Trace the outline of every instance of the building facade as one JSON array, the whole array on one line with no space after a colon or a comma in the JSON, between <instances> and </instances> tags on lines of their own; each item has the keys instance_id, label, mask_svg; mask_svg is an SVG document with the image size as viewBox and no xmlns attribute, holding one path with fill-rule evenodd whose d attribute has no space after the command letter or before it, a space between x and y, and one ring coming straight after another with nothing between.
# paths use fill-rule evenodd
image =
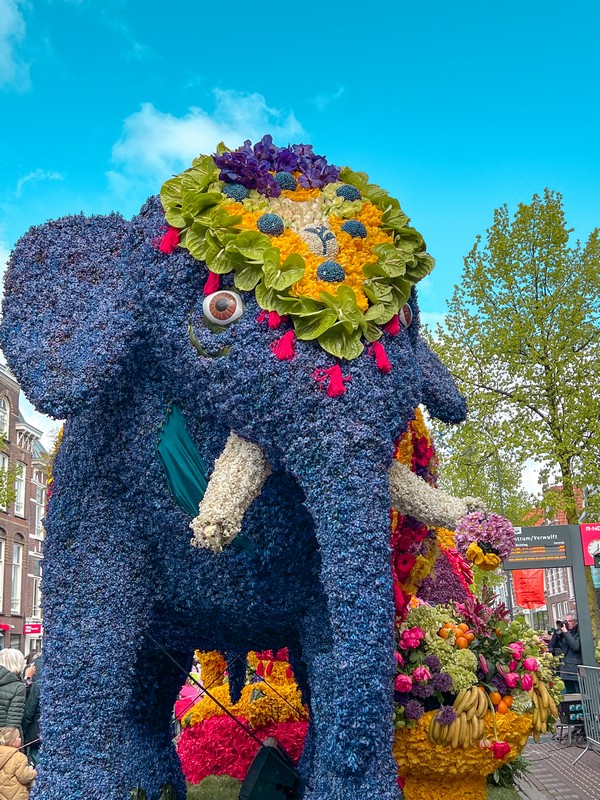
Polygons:
<instances>
[{"instance_id":1,"label":"building facade","mask_svg":"<svg viewBox=\"0 0 600 800\"><path fill-rule=\"evenodd\" d=\"M20 386L7 368L0 364L0 435L3 445L0 454L0 475L4 490L0 499L0 646L19 648L25 655L41 648L43 629L41 593L44 530L42 523L45 509L47 484L47 454L41 443L42 431L27 423L19 409Z\"/></svg>"}]
</instances>

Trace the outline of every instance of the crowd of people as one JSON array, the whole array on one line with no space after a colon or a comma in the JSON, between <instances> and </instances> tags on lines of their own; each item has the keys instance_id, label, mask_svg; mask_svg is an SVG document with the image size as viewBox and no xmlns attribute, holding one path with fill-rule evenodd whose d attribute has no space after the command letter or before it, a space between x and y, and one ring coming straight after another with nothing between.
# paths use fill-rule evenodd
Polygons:
<instances>
[{"instance_id":1,"label":"crowd of people","mask_svg":"<svg viewBox=\"0 0 600 800\"><path fill-rule=\"evenodd\" d=\"M0 797L4 800L26 800L37 773L35 766L37 762L40 743L40 675L42 667L42 656L33 652L26 658L19 650L12 648L5 648L0 651Z\"/></svg>"}]
</instances>

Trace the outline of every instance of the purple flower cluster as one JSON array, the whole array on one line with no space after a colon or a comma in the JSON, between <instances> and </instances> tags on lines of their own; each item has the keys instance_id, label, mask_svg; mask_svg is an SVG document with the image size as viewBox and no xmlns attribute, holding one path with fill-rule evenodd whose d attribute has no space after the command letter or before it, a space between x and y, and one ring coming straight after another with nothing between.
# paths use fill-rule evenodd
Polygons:
<instances>
[{"instance_id":1,"label":"purple flower cluster","mask_svg":"<svg viewBox=\"0 0 600 800\"><path fill-rule=\"evenodd\" d=\"M451 706L442 706L439 711L436 715L435 719L441 725L446 726L452 724L456 720L457 716L455 709Z\"/></svg>"},{"instance_id":2,"label":"purple flower cluster","mask_svg":"<svg viewBox=\"0 0 600 800\"><path fill-rule=\"evenodd\" d=\"M426 656L424 660L424 665L428 667L432 672L439 672L440 668L441 668L441 664L440 660L438 656L432 653Z\"/></svg>"},{"instance_id":3,"label":"purple flower cluster","mask_svg":"<svg viewBox=\"0 0 600 800\"><path fill-rule=\"evenodd\" d=\"M444 692L449 692L452 687L452 677L447 673L441 672L432 676L432 684L433 688L437 691Z\"/></svg>"},{"instance_id":4,"label":"purple flower cluster","mask_svg":"<svg viewBox=\"0 0 600 800\"><path fill-rule=\"evenodd\" d=\"M507 558L515 544L514 528L508 519L497 514L478 511L468 514L460 520L456 528L456 547L464 556L471 543L475 542L489 551L496 553L503 560Z\"/></svg>"},{"instance_id":5,"label":"purple flower cluster","mask_svg":"<svg viewBox=\"0 0 600 800\"><path fill-rule=\"evenodd\" d=\"M314 154L312 145L299 144L281 148L274 146L271 135L265 135L259 142L253 145L250 140L246 140L243 146L234 151L213 155L214 162L221 170L220 179L230 183L239 183L249 189L255 189L261 194L272 197L278 197L281 193L281 187L272 173L299 171L298 183L305 188L320 188L338 179L340 169L333 165L329 165L325 157Z\"/></svg>"},{"instance_id":6,"label":"purple flower cluster","mask_svg":"<svg viewBox=\"0 0 600 800\"><path fill-rule=\"evenodd\" d=\"M408 700L404 707L405 715L408 720L413 720L415 721L421 718L425 712L423 705L416 700Z\"/></svg>"}]
</instances>

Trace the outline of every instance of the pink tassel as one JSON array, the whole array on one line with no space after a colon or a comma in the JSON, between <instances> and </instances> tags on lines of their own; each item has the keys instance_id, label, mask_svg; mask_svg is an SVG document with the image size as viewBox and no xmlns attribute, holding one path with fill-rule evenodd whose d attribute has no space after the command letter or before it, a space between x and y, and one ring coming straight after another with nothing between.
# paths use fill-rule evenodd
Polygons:
<instances>
[{"instance_id":1,"label":"pink tassel","mask_svg":"<svg viewBox=\"0 0 600 800\"><path fill-rule=\"evenodd\" d=\"M383 325L383 330L387 332L389 335L394 336L398 335L400 331L400 326L398 314L395 314L390 321Z\"/></svg>"},{"instance_id":2,"label":"pink tassel","mask_svg":"<svg viewBox=\"0 0 600 800\"><path fill-rule=\"evenodd\" d=\"M271 659L267 664L265 672L266 676L268 677L272 674L274 665L274 663Z\"/></svg>"},{"instance_id":3,"label":"pink tassel","mask_svg":"<svg viewBox=\"0 0 600 800\"><path fill-rule=\"evenodd\" d=\"M267 317L268 313L266 310L262 310L257 317L256 320L258 324L262 324L264 322Z\"/></svg>"},{"instance_id":4,"label":"pink tassel","mask_svg":"<svg viewBox=\"0 0 600 800\"><path fill-rule=\"evenodd\" d=\"M209 270L208 277L205 283L203 291L203 295L209 295L219 290L220 286L220 275Z\"/></svg>"},{"instance_id":5,"label":"pink tassel","mask_svg":"<svg viewBox=\"0 0 600 800\"><path fill-rule=\"evenodd\" d=\"M179 244L179 230L171 226L168 226L165 233L158 241L158 248L162 254L171 254L176 250Z\"/></svg>"},{"instance_id":6,"label":"pink tassel","mask_svg":"<svg viewBox=\"0 0 600 800\"><path fill-rule=\"evenodd\" d=\"M319 383L325 383L327 395L331 397L337 397L343 395L346 390L344 383L351 380L351 376L343 377L339 364L327 369L317 369L313 374L313 378Z\"/></svg>"},{"instance_id":7,"label":"pink tassel","mask_svg":"<svg viewBox=\"0 0 600 800\"><path fill-rule=\"evenodd\" d=\"M268 326L270 330L276 329L280 327L282 323L282 318L276 311L272 311L268 313Z\"/></svg>"},{"instance_id":8,"label":"pink tassel","mask_svg":"<svg viewBox=\"0 0 600 800\"><path fill-rule=\"evenodd\" d=\"M264 677L264 674L265 670L264 665L262 661L259 661L257 665L256 671L256 675L259 677Z\"/></svg>"},{"instance_id":9,"label":"pink tassel","mask_svg":"<svg viewBox=\"0 0 600 800\"><path fill-rule=\"evenodd\" d=\"M385 374L389 373L393 369L384 347L379 341L372 344L371 352L375 357L377 366L380 371Z\"/></svg>"},{"instance_id":10,"label":"pink tassel","mask_svg":"<svg viewBox=\"0 0 600 800\"><path fill-rule=\"evenodd\" d=\"M292 670L290 666L289 665L286 671L286 678L289 680L291 680L293 676L293 674Z\"/></svg>"},{"instance_id":11,"label":"pink tassel","mask_svg":"<svg viewBox=\"0 0 600 800\"><path fill-rule=\"evenodd\" d=\"M294 345L295 335L293 330L286 332L282 338L271 344L272 353L280 360L290 360L294 357L295 353Z\"/></svg>"}]
</instances>

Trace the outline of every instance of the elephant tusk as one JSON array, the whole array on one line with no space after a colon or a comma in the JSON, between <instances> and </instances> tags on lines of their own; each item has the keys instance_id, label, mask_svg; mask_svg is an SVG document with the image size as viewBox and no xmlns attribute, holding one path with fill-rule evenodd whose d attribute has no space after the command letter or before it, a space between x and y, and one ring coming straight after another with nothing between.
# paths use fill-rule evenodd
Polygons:
<instances>
[{"instance_id":1,"label":"elephant tusk","mask_svg":"<svg viewBox=\"0 0 600 800\"><path fill-rule=\"evenodd\" d=\"M217 459L204 496L199 505L199 512L189 525L195 533L191 540L193 546L206 548L218 553L240 533L244 515L252 503L260 494L267 478L271 473L271 467L262 450L258 445L241 438L232 432L228 438L224 450Z\"/></svg>"},{"instance_id":2,"label":"elephant tusk","mask_svg":"<svg viewBox=\"0 0 600 800\"><path fill-rule=\"evenodd\" d=\"M392 506L401 514L413 517L430 527L442 527L454 530L458 521L469 512L476 510L486 510L482 499L469 497L457 498L429 485L422 479L413 473L406 465L394 462L389 470L389 477Z\"/></svg>"}]
</instances>

